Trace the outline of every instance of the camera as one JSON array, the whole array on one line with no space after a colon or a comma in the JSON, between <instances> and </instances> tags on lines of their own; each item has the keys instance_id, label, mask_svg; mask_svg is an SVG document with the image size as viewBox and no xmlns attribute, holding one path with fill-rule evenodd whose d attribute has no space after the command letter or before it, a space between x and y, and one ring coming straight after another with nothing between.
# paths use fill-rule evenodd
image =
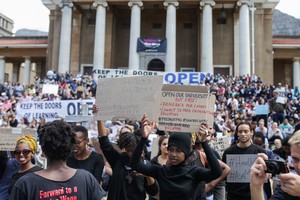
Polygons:
<instances>
[{"instance_id":1,"label":"camera","mask_svg":"<svg viewBox=\"0 0 300 200\"><path fill-rule=\"evenodd\" d=\"M265 161L267 168L266 173L271 173L272 175L273 176L277 174L284 173L289 173L289 169L286 163L282 161L274 160L265 160Z\"/></svg>"}]
</instances>

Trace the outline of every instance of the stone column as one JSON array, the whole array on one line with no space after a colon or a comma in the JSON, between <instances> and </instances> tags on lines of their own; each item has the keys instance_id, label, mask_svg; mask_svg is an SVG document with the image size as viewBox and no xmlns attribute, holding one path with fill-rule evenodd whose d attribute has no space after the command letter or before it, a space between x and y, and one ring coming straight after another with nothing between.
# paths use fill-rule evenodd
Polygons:
<instances>
[{"instance_id":1,"label":"stone column","mask_svg":"<svg viewBox=\"0 0 300 200\"><path fill-rule=\"evenodd\" d=\"M176 7L178 7L179 3L176 1L165 1L164 4L165 7L167 7L166 25L166 29L167 47L166 52L165 71L168 72L176 72Z\"/></svg>"},{"instance_id":2,"label":"stone column","mask_svg":"<svg viewBox=\"0 0 300 200\"><path fill-rule=\"evenodd\" d=\"M239 71L241 75L246 74L244 75L250 74L250 39L249 20L249 8L250 4L249 0L241 0L237 2L237 5L240 6L239 15L240 22L239 31L239 49L240 53L239 64Z\"/></svg>"},{"instance_id":3,"label":"stone column","mask_svg":"<svg viewBox=\"0 0 300 200\"><path fill-rule=\"evenodd\" d=\"M130 37L129 56L129 61L128 68L132 70L138 70L139 68L139 55L137 52L137 43L139 36L140 38L141 24L141 8L143 5L144 4L140 1L133 1L128 3L128 6L131 7L131 14L130 33Z\"/></svg>"},{"instance_id":4,"label":"stone column","mask_svg":"<svg viewBox=\"0 0 300 200\"><path fill-rule=\"evenodd\" d=\"M200 3L200 7L203 11L202 16L202 25L201 32L202 30L201 50L202 54L201 55L201 71L213 74L214 70L213 65L213 32L212 34L213 28L213 24L212 17L213 19L212 11L212 7L215 6L215 2L211 0L202 0Z\"/></svg>"},{"instance_id":5,"label":"stone column","mask_svg":"<svg viewBox=\"0 0 300 200\"><path fill-rule=\"evenodd\" d=\"M29 57L25 57L24 68L24 72L23 77L24 85L28 85L30 83L30 79L31 63L31 58Z\"/></svg>"},{"instance_id":6,"label":"stone column","mask_svg":"<svg viewBox=\"0 0 300 200\"><path fill-rule=\"evenodd\" d=\"M93 6L97 8L96 19L95 35L94 48L93 68L93 70L99 69L103 69L104 67L104 62L105 44L106 16L106 8L108 4L104 1L96 0L93 4ZM94 77L94 78L96 81L98 77Z\"/></svg>"},{"instance_id":7,"label":"stone column","mask_svg":"<svg viewBox=\"0 0 300 200\"><path fill-rule=\"evenodd\" d=\"M300 75L300 57L295 57L293 60L293 84L294 88L296 86L298 86L299 89L300 86L300 77L299 79Z\"/></svg>"},{"instance_id":8,"label":"stone column","mask_svg":"<svg viewBox=\"0 0 300 200\"><path fill-rule=\"evenodd\" d=\"M73 5L71 0L63 0L60 6L62 9L61 29L60 39L59 56L58 72L61 73L69 72L70 68L70 62L71 42L72 20L72 9Z\"/></svg>"},{"instance_id":9,"label":"stone column","mask_svg":"<svg viewBox=\"0 0 300 200\"><path fill-rule=\"evenodd\" d=\"M5 75L5 57L4 56L0 56L0 83L4 83Z\"/></svg>"}]
</instances>

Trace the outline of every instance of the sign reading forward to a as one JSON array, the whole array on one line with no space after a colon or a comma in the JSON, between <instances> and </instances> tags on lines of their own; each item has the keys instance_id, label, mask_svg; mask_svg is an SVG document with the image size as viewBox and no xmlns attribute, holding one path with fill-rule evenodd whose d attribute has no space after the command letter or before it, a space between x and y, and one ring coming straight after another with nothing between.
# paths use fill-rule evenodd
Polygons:
<instances>
[{"instance_id":1,"label":"sign reading forward to a","mask_svg":"<svg viewBox=\"0 0 300 200\"><path fill-rule=\"evenodd\" d=\"M197 86L175 85L164 85L162 89L158 95L159 101L157 105L157 118L158 126L160 130L181 132L198 132L199 128L202 123L206 123L209 125L213 125L214 113L215 96L208 93L206 87Z\"/></svg>"}]
</instances>

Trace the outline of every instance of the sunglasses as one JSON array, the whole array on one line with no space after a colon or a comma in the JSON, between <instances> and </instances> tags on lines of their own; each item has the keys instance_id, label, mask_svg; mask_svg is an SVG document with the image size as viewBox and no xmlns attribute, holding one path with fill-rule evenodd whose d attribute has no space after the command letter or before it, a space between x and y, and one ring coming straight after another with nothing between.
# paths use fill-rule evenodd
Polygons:
<instances>
[{"instance_id":1,"label":"sunglasses","mask_svg":"<svg viewBox=\"0 0 300 200\"><path fill-rule=\"evenodd\" d=\"M75 144L78 145L82 143L83 141L87 139L88 138L85 138L80 141L76 140Z\"/></svg>"},{"instance_id":2,"label":"sunglasses","mask_svg":"<svg viewBox=\"0 0 300 200\"><path fill-rule=\"evenodd\" d=\"M30 153L32 152L32 151L28 149L23 149L25 150L20 151L22 150L16 150L12 153L14 153L14 155L19 156L21 155L21 153L25 156L26 156Z\"/></svg>"}]
</instances>

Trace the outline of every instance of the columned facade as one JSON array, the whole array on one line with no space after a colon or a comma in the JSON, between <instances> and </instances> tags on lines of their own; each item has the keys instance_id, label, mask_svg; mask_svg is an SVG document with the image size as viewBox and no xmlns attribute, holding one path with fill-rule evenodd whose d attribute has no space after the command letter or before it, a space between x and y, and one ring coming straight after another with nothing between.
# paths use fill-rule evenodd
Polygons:
<instances>
[{"instance_id":1,"label":"columned facade","mask_svg":"<svg viewBox=\"0 0 300 200\"><path fill-rule=\"evenodd\" d=\"M96 18L95 35L94 48L93 67L94 70L99 69L103 69L104 67L104 59L105 51L105 40L106 20L106 9L108 5L107 2L98 0L96 0L93 4L97 11L96 12Z\"/></svg>"},{"instance_id":2,"label":"columned facade","mask_svg":"<svg viewBox=\"0 0 300 200\"><path fill-rule=\"evenodd\" d=\"M138 70L139 68L139 56L137 52L137 43L139 36L140 38L141 24L141 8L143 5L144 4L140 1L132 1L128 3L128 5L131 9L131 15L130 32L129 57L128 68L134 70Z\"/></svg>"},{"instance_id":3,"label":"columned facade","mask_svg":"<svg viewBox=\"0 0 300 200\"><path fill-rule=\"evenodd\" d=\"M176 1L165 1L164 4L167 10L166 17L166 31L167 45L166 54L165 71L170 72L175 72L176 70L176 8L178 7L179 3Z\"/></svg>"},{"instance_id":4,"label":"columned facade","mask_svg":"<svg viewBox=\"0 0 300 200\"><path fill-rule=\"evenodd\" d=\"M31 58L29 57L25 57L24 65L24 69L23 80L25 85L28 85L30 83L30 79L31 63Z\"/></svg>"},{"instance_id":5,"label":"columned facade","mask_svg":"<svg viewBox=\"0 0 300 200\"><path fill-rule=\"evenodd\" d=\"M62 14L61 25L60 40L59 51L59 55L58 72L61 73L65 73L70 71L70 62L71 42L72 22L72 6L73 8L72 0L65 0L59 5L61 8Z\"/></svg>"},{"instance_id":6,"label":"columned facade","mask_svg":"<svg viewBox=\"0 0 300 200\"><path fill-rule=\"evenodd\" d=\"M299 89L300 87L300 77L299 79L300 75L300 57L295 57L293 60L293 85L294 87L298 86Z\"/></svg>"},{"instance_id":7,"label":"columned facade","mask_svg":"<svg viewBox=\"0 0 300 200\"><path fill-rule=\"evenodd\" d=\"M5 73L5 57L4 56L0 56L0 83L4 83Z\"/></svg>"},{"instance_id":8,"label":"columned facade","mask_svg":"<svg viewBox=\"0 0 300 200\"><path fill-rule=\"evenodd\" d=\"M278 2L263 0L239 0L229 1L201 0L197 1L169 0L160 1L152 0L87 0L83 1L63 0L61 5L44 0L45 4L51 11L51 18L47 59L48 69L53 69L61 73L70 72L74 75L89 72L95 72L105 68L118 69L146 70L150 62L146 58L159 59L165 71L176 72L184 70L199 71L212 73L220 71L219 66L231 66L231 70L221 70L226 75L251 74L250 39L250 3L254 3L256 11L254 15L255 65L255 74L268 83L272 83L274 71L273 63L269 61L273 59L272 48L272 30L271 23L273 10ZM149 39L143 41L154 41L143 45L151 46L151 48L137 52L137 47L141 44L138 38ZM225 23L220 23L219 19L222 12L226 12ZM161 45L166 45L159 52L156 48ZM266 75L262 68L268 69L270 76ZM152 66L155 62L151 62L152 69L158 69L160 66ZM155 41L166 41L164 44Z\"/></svg>"},{"instance_id":9,"label":"columned facade","mask_svg":"<svg viewBox=\"0 0 300 200\"><path fill-rule=\"evenodd\" d=\"M239 73L247 75L248 73L250 76L250 34L249 25L250 27L249 18L249 0L242 0L238 1L237 5L240 6L239 17L239 24L240 22L239 29L239 49L240 53L239 60Z\"/></svg>"},{"instance_id":10,"label":"columned facade","mask_svg":"<svg viewBox=\"0 0 300 200\"><path fill-rule=\"evenodd\" d=\"M202 10L202 24L201 28L202 32L201 47L201 53L202 51L201 58L201 67L202 65L201 71L206 72L213 74L214 70L213 69L213 18L212 9L214 5L215 7L215 2L211 0L204 0L200 2L200 7Z\"/></svg>"}]
</instances>

